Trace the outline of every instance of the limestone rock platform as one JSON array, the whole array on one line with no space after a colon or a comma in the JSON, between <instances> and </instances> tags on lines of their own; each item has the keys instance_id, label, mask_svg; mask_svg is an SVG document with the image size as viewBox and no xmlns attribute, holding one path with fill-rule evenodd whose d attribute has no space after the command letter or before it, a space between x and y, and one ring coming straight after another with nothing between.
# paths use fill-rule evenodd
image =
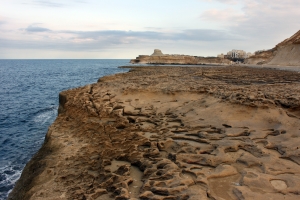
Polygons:
<instances>
[{"instance_id":1,"label":"limestone rock platform","mask_svg":"<svg viewBox=\"0 0 300 200\"><path fill-rule=\"evenodd\" d=\"M129 72L100 78L97 83L66 91L60 92L60 104L58 117L50 127L42 147L26 166L9 199L57 200L61 199L134 200L191 200L300 199L300 72L233 66L228 67L133 67Z\"/></svg>"}]
</instances>

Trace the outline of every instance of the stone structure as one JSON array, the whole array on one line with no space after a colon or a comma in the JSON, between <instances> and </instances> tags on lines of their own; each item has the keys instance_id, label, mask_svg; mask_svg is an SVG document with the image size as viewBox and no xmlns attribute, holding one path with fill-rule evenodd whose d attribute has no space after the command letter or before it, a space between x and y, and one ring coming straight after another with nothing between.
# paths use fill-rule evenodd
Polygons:
<instances>
[{"instance_id":1,"label":"stone structure","mask_svg":"<svg viewBox=\"0 0 300 200\"><path fill-rule=\"evenodd\" d=\"M150 56L164 56L164 55L161 50L157 49L154 49L154 53Z\"/></svg>"}]
</instances>

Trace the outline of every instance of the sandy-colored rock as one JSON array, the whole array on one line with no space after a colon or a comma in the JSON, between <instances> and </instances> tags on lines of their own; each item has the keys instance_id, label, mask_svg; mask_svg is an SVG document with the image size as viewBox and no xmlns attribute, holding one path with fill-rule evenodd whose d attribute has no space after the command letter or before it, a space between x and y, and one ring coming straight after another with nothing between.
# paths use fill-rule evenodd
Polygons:
<instances>
[{"instance_id":1,"label":"sandy-colored rock","mask_svg":"<svg viewBox=\"0 0 300 200\"><path fill-rule=\"evenodd\" d=\"M50 126L43 145L39 151L26 166L9 199L95 199L99 200L124 199L158 200L239 199L299 199L300 189L300 100L300 74L295 72L243 67L137 67L126 73L103 77L96 83L83 87L61 92L59 96L59 114L54 123Z\"/></svg>"},{"instance_id":2,"label":"sandy-colored rock","mask_svg":"<svg viewBox=\"0 0 300 200\"><path fill-rule=\"evenodd\" d=\"M170 64L191 65L196 65L216 64L221 65L219 64L226 65L233 63L228 59L221 58L217 57L206 57L198 56L182 55L170 54L172 55L167 54L163 54L160 49L155 49L153 54L151 55L141 55L130 61L130 63L135 64ZM146 84L148 83L144 83L142 84Z\"/></svg>"}]
</instances>

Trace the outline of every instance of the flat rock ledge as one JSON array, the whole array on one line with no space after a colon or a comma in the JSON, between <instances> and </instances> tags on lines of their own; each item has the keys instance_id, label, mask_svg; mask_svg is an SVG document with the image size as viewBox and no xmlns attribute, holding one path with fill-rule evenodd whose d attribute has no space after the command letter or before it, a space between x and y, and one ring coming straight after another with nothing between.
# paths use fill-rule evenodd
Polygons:
<instances>
[{"instance_id":1,"label":"flat rock ledge","mask_svg":"<svg viewBox=\"0 0 300 200\"><path fill-rule=\"evenodd\" d=\"M60 101L59 114L54 123L50 126L43 145L39 151L26 166L20 179L7 199L58 200L62 199L133 200L168 200L277 199L300 199L300 73L267 69L232 66L223 67L134 67L129 72L100 78L97 83L59 93Z\"/></svg>"}]
</instances>

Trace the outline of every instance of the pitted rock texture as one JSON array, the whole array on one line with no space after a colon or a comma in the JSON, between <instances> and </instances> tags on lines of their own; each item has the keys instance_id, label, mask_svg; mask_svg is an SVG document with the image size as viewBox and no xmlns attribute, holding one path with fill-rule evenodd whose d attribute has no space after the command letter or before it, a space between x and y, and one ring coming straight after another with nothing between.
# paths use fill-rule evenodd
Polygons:
<instances>
[{"instance_id":1,"label":"pitted rock texture","mask_svg":"<svg viewBox=\"0 0 300 200\"><path fill-rule=\"evenodd\" d=\"M50 127L43 146L26 167L8 199L72 199L123 200L128 199L155 200L250 199L300 199L300 74L296 72L240 67L187 68L177 67L137 67L126 73L100 78L97 83L66 91L60 93L60 103L59 114L55 122Z\"/></svg>"}]
</instances>

